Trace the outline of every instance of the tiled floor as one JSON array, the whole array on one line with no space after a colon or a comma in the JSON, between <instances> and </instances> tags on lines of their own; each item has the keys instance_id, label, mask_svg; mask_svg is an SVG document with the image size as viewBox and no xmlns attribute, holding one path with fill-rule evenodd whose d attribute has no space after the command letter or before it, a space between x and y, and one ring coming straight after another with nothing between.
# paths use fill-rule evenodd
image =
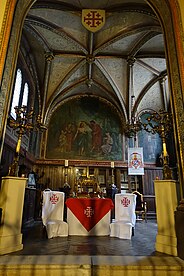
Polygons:
<instances>
[{"instance_id":1,"label":"tiled floor","mask_svg":"<svg viewBox=\"0 0 184 276\"><path fill-rule=\"evenodd\" d=\"M118 238L114 238L106 236L102 237L79 236L59 237L51 239L47 239L42 230L41 223L36 223L35 227L30 227L23 231L23 243L24 247L23 250L10 254L13 255L86 255L93 256L91 255L120 256L154 256L162 253L155 252L155 242L157 230L157 226L156 222L152 220L148 220L148 222L142 221L136 223L135 233L131 240L123 240Z\"/></svg>"}]
</instances>

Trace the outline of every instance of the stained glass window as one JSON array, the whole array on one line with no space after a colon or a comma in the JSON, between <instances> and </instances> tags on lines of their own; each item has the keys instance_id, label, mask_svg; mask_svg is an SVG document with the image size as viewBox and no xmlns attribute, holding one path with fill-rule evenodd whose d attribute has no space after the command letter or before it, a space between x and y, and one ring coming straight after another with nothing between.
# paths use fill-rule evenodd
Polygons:
<instances>
[{"instance_id":1,"label":"stained glass window","mask_svg":"<svg viewBox=\"0 0 184 276\"><path fill-rule=\"evenodd\" d=\"M24 86L23 97L22 102L22 106L25 105L23 106L27 106L28 102L28 98L29 88L27 81Z\"/></svg>"},{"instance_id":2,"label":"stained glass window","mask_svg":"<svg viewBox=\"0 0 184 276\"><path fill-rule=\"evenodd\" d=\"M15 83L13 95L13 98L11 106L11 115L15 120L16 118L16 116L14 107L19 105L19 100L21 91L22 79L22 73L20 69L17 70L17 71Z\"/></svg>"}]
</instances>

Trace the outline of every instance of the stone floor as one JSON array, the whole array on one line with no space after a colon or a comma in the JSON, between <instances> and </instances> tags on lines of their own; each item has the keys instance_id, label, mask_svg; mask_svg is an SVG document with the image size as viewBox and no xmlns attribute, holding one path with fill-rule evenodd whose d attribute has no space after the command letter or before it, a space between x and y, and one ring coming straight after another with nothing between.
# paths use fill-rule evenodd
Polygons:
<instances>
[{"instance_id":1,"label":"stone floor","mask_svg":"<svg viewBox=\"0 0 184 276\"><path fill-rule=\"evenodd\" d=\"M179 258L160 253L155 251L155 243L157 231L157 222L149 219L147 223L143 221L136 223L135 233L131 240L123 240L118 238L104 237L92 237L78 236L60 237L51 239L47 239L40 222L36 222L34 226L23 230L23 242L24 248L20 251L4 255L0 257L0 276L89 276L141 276L184 276L184 261Z\"/></svg>"},{"instance_id":2,"label":"stone floor","mask_svg":"<svg viewBox=\"0 0 184 276\"><path fill-rule=\"evenodd\" d=\"M135 231L134 235L131 240L123 240L118 238L114 238L106 236L99 237L81 236L58 237L51 239L47 239L46 235L43 230L40 222L35 223L34 227L30 227L23 230L23 242L24 246L23 250L10 254L13 255L89 255L122 256L152 256L161 254L155 251L155 242L157 230L157 226L156 221L148 220L148 222L142 221L136 223Z\"/></svg>"}]
</instances>

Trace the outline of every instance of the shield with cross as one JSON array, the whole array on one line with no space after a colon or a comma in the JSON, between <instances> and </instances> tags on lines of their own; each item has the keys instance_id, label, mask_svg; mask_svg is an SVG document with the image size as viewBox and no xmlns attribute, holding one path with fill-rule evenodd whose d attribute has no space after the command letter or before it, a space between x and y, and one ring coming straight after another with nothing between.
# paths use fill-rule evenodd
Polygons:
<instances>
[{"instance_id":1,"label":"shield with cross","mask_svg":"<svg viewBox=\"0 0 184 276\"><path fill-rule=\"evenodd\" d=\"M88 30L92 32L96 32L102 28L104 26L105 22L105 10L85 9L83 9L82 12L82 23L84 27Z\"/></svg>"}]
</instances>

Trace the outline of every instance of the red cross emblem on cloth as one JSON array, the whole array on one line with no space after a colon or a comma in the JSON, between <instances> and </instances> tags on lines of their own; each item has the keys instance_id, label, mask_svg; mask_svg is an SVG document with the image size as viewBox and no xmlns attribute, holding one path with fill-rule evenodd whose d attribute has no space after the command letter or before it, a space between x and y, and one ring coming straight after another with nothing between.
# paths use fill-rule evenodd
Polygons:
<instances>
[{"instance_id":1,"label":"red cross emblem on cloth","mask_svg":"<svg viewBox=\"0 0 184 276\"><path fill-rule=\"evenodd\" d=\"M123 200L122 198L121 203L124 207L128 207L130 205L130 201L127 197L123 197Z\"/></svg>"},{"instance_id":2,"label":"red cross emblem on cloth","mask_svg":"<svg viewBox=\"0 0 184 276\"><path fill-rule=\"evenodd\" d=\"M84 27L88 30L92 32L96 32L102 28L104 26L105 22L105 10L99 10L89 9L85 9L83 10L82 11L82 23Z\"/></svg>"},{"instance_id":3,"label":"red cross emblem on cloth","mask_svg":"<svg viewBox=\"0 0 184 276\"><path fill-rule=\"evenodd\" d=\"M59 198L56 194L53 194L50 198L50 200L52 204L56 204L58 202Z\"/></svg>"},{"instance_id":4,"label":"red cross emblem on cloth","mask_svg":"<svg viewBox=\"0 0 184 276\"><path fill-rule=\"evenodd\" d=\"M94 213L94 210L89 206L84 210L84 214L88 217L92 217Z\"/></svg>"}]
</instances>

